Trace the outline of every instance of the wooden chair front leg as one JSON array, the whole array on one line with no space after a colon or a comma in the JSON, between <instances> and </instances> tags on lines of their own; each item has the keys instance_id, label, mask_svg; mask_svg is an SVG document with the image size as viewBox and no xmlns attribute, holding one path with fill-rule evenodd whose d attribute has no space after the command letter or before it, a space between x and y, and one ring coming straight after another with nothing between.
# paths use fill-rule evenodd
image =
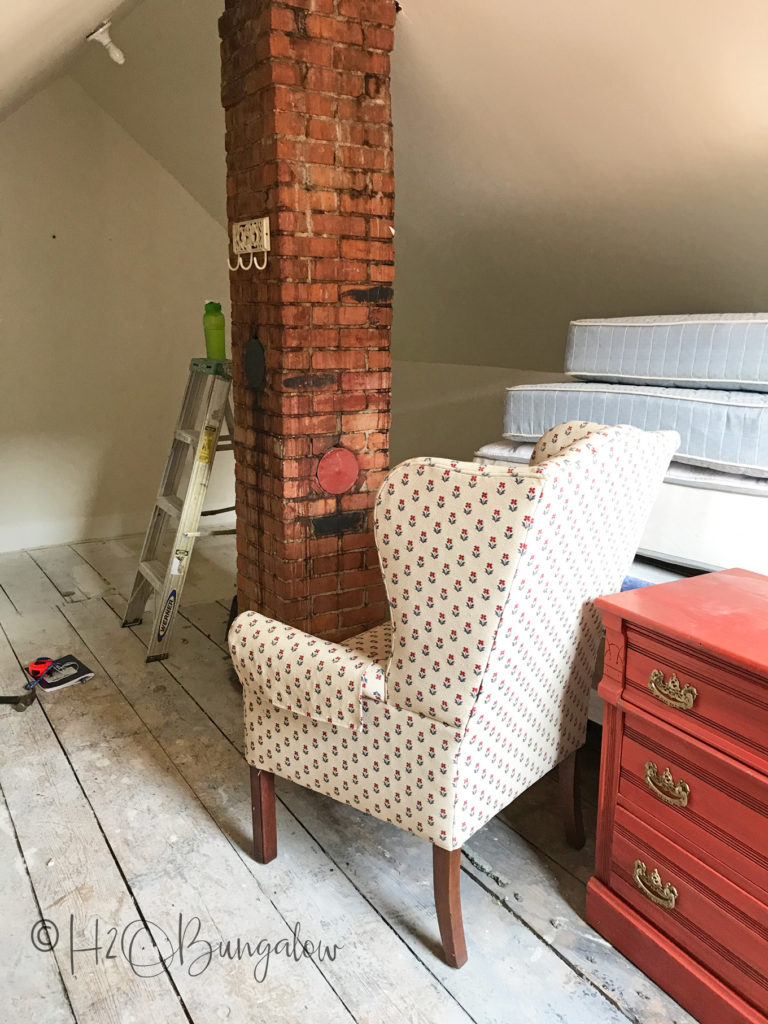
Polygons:
<instances>
[{"instance_id":1,"label":"wooden chair front leg","mask_svg":"<svg viewBox=\"0 0 768 1024\"><path fill-rule=\"evenodd\" d=\"M561 812L563 816L567 841L575 849L581 849L585 844L585 835L583 822L581 796L580 763L580 749L575 751L561 762L558 767Z\"/></svg>"},{"instance_id":2,"label":"wooden chair front leg","mask_svg":"<svg viewBox=\"0 0 768 1024\"><path fill-rule=\"evenodd\" d=\"M450 851L433 845L433 875L435 903L440 933L446 961L450 967L460 968L467 962L467 955L462 916L460 890L461 862L461 849Z\"/></svg>"},{"instance_id":3,"label":"wooden chair front leg","mask_svg":"<svg viewBox=\"0 0 768 1024\"><path fill-rule=\"evenodd\" d=\"M277 856L276 811L274 784L274 775L267 771L250 766L253 836L253 856L258 862L266 864Z\"/></svg>"}]
</instances>

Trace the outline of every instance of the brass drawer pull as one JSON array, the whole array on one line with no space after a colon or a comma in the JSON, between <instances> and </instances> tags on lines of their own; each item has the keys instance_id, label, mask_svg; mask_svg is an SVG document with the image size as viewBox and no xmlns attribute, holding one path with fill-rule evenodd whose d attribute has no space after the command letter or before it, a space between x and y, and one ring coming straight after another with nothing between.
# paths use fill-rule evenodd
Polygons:
<instances>
[{"instance_id":1,"label":"brass drawer pull","mask_svg":"<svg viewBox=\"0 0 768 1024\"><path fill-rule=\"evenodd\" d=\"M650 674L648 686L654 696L671 707L683 710L691 710L698 695L696 688L688 684L682 687L674 673L665 681L663 672L655 668Z\"/></svg>"},{"instance_id":2,"label":"brass drawer pull","mask_svg":"<svg viewBox=\"0 0 768 1024\"><path fill-rule=\"evenodd\" d=\"M654 869L649 876L645 863L637 859L634 864L633 878L637 887L644 896L656 904L666 909L674 909L678 893L676 888L670 883L662 883L658 870Z\"/></svg>"},{"instance_id":3,"label":"brass drawer pull","mask_svg":"<svg viewBox=\"0 0 768 1024\"><path fill-rule=\"evenodd\" d=\"M659 774L658 766L653 762L648 761L645 766L644 780L653 794L666 803L674 806L683 807L687 806L690 790L689 785L682 779L675 784L669 768L665 768L663 773Z\"/></svg>"}]
</instances>

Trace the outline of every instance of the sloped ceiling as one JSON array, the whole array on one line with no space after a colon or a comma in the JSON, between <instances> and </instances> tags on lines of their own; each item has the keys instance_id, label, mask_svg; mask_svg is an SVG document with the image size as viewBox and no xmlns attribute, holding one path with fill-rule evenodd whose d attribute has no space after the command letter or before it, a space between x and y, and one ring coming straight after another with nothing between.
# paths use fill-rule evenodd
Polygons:
<instances>
[{"instance_id":1,"label":"sloped ceiling","mask_svg":"<svg viewBox=\"0 0 768 1024\"><path fill-rule=\"evenodd\" d=\"M223 9L223 0L144 0L140 7L130 12L115 29L114 37L127 56L124 66L116 66L99 47L90 45L69 68L70 73L103 108L170 173L218 221L226 228L226 178L224 140L224 116L220 100L220 63L218 19Z\"/></svg>"},{"instance_id":2,"label":"sloped ceiling","mask_svg":"<svg viewBox=\"0 0 768 1024\"><path fill-rule=\"evenodd\" d=\"M426 360L559 371L570 318L632 314L761 310L768 304L768 63L765 59L768 19L767 0L676 0L616 4L616 0L480 0L400 0L392 76L396 179L397 273L393 346L397 355ZM147 0L116 19L114 38L127 55L120 68L95 44L84 45L68 71L218 222L225 226L224 120L220 104L218 19L224 0ZM11 0L19 5L55 0Z\"/></svg>"},{"instance_id":3,"label":"sloped ceiling","mask_svg":"<svg viewBox=\"0 0 768 1024\"><path fill-rule=\"evenodd\" d=\"M0 6L0 119L18 106L34 91L57 74L81 47L98 45L86 43L86 36L112 16L137 4L139 0L6 0Z\"/></svg>"}]
</instances>

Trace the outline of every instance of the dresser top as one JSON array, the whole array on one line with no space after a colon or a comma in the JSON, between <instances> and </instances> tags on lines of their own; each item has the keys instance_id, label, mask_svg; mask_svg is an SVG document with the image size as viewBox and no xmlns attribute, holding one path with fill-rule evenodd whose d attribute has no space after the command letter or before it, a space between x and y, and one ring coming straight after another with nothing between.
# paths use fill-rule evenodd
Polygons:
<instances>
[{"instance_id":1,"label":"dresser top","mask_svg":"<svg viewBox=\"0 0 768 1024\"><path fill-rule=\"evenodd\" d=\"M638 589L596 599L595 604L601 611L617 615L629 622L682 641L689 646L722 658L768 677L768 577L740 569L731 569Z\"/></svg>"}]
</instances>

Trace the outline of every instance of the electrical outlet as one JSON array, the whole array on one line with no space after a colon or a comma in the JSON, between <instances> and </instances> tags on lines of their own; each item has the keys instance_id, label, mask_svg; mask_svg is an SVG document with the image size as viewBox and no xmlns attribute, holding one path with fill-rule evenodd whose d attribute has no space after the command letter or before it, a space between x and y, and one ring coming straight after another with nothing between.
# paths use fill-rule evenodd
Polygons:
<instances>
[{"instance_id":1,"label":"electrical outlet","mask_svg":"<svg viewBox=\"0 0 768 1024\"><path fill-rule=\"evenodd\" d=\"M267 217L263 217L234 223L232 227L232 249L235 256L250 253L270 251L270 240L269 221Z\"/></svg>"}]
</instances>

